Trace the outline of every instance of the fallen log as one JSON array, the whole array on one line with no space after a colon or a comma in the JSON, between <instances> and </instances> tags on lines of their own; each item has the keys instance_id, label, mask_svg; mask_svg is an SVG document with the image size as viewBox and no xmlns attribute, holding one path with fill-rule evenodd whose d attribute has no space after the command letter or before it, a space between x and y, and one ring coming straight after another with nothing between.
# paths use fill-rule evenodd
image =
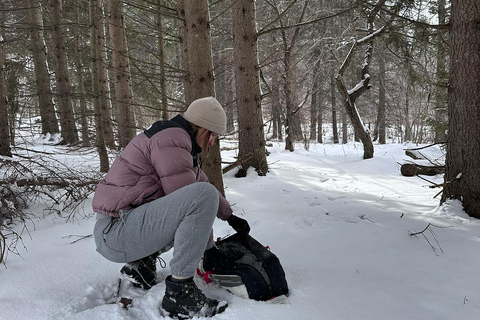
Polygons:
<instances>
[{"instance_id":1,"label":"fallen log","mask_svg":"<svg viewBox=\"0 0 480 320\"><path fill-rule=\"evenodd\" d=\"M434 176L439 174L443 174L445 171L445 166L427 166L410 163L406 163L401 165L401 174L404 176L410 176L423 175Z\"/></svg>"},{"instance_id":2,"label":"fallen log","mask_svg":"<svg viewBox=\"0 0 480 320\"><path fill-rule=\"evenodd\" d=\"M222 174L224 174L237 167L248 161L252 158L252 155L247 155L243 158L239 159L234 162L229 164L229 165L222 169Z\"/></svg>"},{"instance_id":3,"label":"fallen log","mask_svg":"<svg viewBox=\"0 0 480 320\"><path fill-rule=\"evenodd\" d=\"M426 158L422 153L416 150L407 149L405 152L406 155L416 160L425 160Z\"/></svg>"}]
</instances>

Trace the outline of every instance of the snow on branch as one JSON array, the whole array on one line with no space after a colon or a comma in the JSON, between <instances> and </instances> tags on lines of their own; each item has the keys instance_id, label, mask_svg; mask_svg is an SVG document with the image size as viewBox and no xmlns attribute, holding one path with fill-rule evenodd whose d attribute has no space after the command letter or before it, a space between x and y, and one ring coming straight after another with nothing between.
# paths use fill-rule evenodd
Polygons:
<instances>
[{"instance_id":1,"label":"snow on branch","mask_svg":"<svg viewBox=\"0 0 480 320\"><path fill-rule=\"evenodd\" d=\"M362 38L358 40L356 40L356 43L360 45L366 42L372 41L373 39L374 38L379 35L383 32L386 26L382 26L382 27L370 34L369 34Z\"/></svg>"}]
</instances>

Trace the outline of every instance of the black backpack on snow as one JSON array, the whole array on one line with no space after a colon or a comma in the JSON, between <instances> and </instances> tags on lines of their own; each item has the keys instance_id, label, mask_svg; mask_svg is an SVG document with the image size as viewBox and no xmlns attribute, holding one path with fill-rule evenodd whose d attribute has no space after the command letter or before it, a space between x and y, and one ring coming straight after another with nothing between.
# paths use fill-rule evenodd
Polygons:
<instances>
[{"instance_id":1,"label":"black backpack on snow","mask_svg":"<svg viewBox=\"0 0 480 320\"><path fill-rule=\"evenodd\" d=\"M237 233L224 239L216 241L216 245L226 260L219 262L213 270L203 270L203 266L201 263L197 272L207 283L213 282L233 293L242 297L257 300L264 301L273 299L277 297L285 297L288 293L288 287L284 271L277 256L270 251L269 248L264 246L248 234L241 234Z\"/></svg>"}]
</instances>

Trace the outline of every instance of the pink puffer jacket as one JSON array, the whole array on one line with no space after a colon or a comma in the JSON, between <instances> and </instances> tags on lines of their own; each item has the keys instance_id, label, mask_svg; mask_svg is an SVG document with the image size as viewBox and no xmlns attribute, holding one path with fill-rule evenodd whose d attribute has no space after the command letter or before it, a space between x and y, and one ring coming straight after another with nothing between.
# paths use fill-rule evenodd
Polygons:
<instances>
[{"instance_id":1,"label":"pink puffer jacket","mask_svg":"<svg viewBox=\"0 0 480 320\"><path fill-rule=\"evenodd\" d=\"M141 133L131 140L119 157L115 160L106 176L97 186L92 205L95 212L115 217L119 217L119 210L132 208L164 196L182 187L195 182L208 182L208 178L199 167L194 167L194 157L199 148L192 136L188 134L190 127L187 121L182 116L177 116L171 120L179 124L174 127L168 127L154 134L149 138L145 133ZM225 220L232 214L232 210L227 200L219 193L221 198L217 215L220 219Z\"/></svg>"}]
</instances>

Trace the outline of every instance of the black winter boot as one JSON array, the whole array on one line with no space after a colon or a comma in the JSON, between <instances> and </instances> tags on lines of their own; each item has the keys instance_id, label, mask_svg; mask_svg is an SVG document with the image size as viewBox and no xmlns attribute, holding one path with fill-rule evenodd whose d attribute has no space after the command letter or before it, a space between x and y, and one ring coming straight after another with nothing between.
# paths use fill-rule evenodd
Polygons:
<instances>
[{"instance_id":1,"label":"black winter boot","mask_svg":"<svg viewBox=\"0 0 480 320\"><path fill-rule=\"evenodd\" d=\"M128 263L121 269L120 273L128 277L131 282L136 286L148 290L157 283L156 278L156 259L160 253L156 252L156 253L141 259Z\"/></svg>"},{"instance_id":2,"label":"black winter boot","mask_svg":"<svg viewBox=\"0 0 480 320\"><path fill-rule=\"evenodd\" d=\"M219 313L222 313L228 306L226 302L207 298L194 282L193 277L180 282L173 282L171 276L168 276L165 281L166 283L166 291L162 303L162 308L169 313L170 317L177 317L183 319L193 318L194 316L207 317L211 317Z\"/></svg>"}]
</instances>

